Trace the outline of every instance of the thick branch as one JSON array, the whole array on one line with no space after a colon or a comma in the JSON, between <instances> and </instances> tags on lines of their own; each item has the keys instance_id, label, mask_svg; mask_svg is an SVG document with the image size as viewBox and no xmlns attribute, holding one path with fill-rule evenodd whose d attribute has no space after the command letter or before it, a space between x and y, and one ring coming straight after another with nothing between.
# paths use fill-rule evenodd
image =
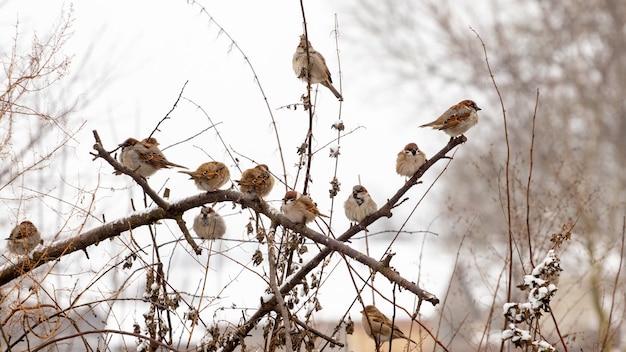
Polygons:
<instances>
[{"instance_id":1,"label":"thick branch","mask_svg":"<svg viewBox=\"0 0 626 352\"><path fill-rule=\"evenodd\" d=\"M461 136L453 139L438 153L422 166L414 176L410 179L375 213L364 219L361 223L351 227L335 240L302 225L295 225L259 198L245 195L237 191L227 190L201 193L172 204L167 204L167 208L158 208L117 220L68 239L51 244L41 252L34 252L32 258L26 258L0 272L0 286L50 261L56 260L75 251L83 250L106 239L117 236L125 231L150 224L162 219L174 219L188 210L209 203L230 201L238 204L243 208L250 208L269 217L273 222L295 231L325 246L312 260L307 263L280 288L281 294L286 294L305 279L306 275L316 268L324 259L334 251L338 251L370 267L383 275L391 281L416 294L421 299L437 305L439 301L437 297L404 278L385 264L353 249L343 243L358 233L367 226L383 216L391 217L391 210L402 197L430 167L456 146L466 141L465 137ZM275 309L276 299L272 298L264 303L254 315L234 332L229 341L224 347L224 351L232 351L240 342L239 336L246 336L264 315ZM108 153L103 153L103 158L120 166ZM119 171L128 171L133 174L132 170L121 167Z\"/></svg>"}]
</instances>

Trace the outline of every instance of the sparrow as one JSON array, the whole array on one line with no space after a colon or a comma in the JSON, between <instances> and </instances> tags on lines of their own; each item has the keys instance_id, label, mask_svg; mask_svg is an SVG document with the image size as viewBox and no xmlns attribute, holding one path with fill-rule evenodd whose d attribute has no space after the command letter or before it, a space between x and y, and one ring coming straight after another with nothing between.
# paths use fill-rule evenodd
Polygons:
<instances>
[{"instance_id":1,"label":"sparrow","mask_svg":"<svg viewBox=\"0 0 626 352\"><path fill-rule=\"evenodd\" d=\"M150 138L139 141L133 138L128 138L126 141L119 145L122 149L120 155L120 162L125 166L134 171L142 177L146 178L152 175L160 169L165 168L178 167L186 169L188 168L168 161L158 147L159 144L155 138ZM118 171L116 174L120 174Z\"/></svg>"},{"instance_id":2,"label":"sparrow","mask_svg":"<svg viewBox=\"0 0 626 352\"><path fill-rule=\"evenodd\" d=\"M295 191L287 191L283 199L283 203L280 209L283 214L293 223L308 223L314 220L317 216L324 217L329 217L326 215L321 213L318 209L316 205L308 195L303 195Z\"/></svg>"},{"instance_id":3,"label":"sparrow","mask_svg":"<svg viewBox=\"0 0 626 352\"><path fill-rule=\"evenodd\" d=\"M430 127L443 131L452 137L455 137L463 134L478 123L478 118L477 111L481 110L473 100L464 100L451 107L438 118L434 121L420 126L418 127Z\"/></svg>"},{"instance_id":4,"label":"sparrow","mask_svg":"<svg viewBox=\"0 0 626 352\"><path fill-rule=\"evenodd\" d=\"M193 231L201 238L207 240L219 239L223 237L226 231L226 226L222 217L211 207L202 206L199 214L194 218Z\"/></svg>"},{"instance_id":5,"label":"sparrow","mask_svg":"<svg viewBox=\"0 0 626 352\"><path fill-rule=\"evenodd\" d=\"M344 208L346 216L349 220L356 222L361 222L364 218L373 213L377 210L377 206L370 196L365 187L361 185L355 185L353 189L352 193L344 203Z\"/></svg>"},{"instance_id":6,"label":"sparrow","mask_svg":"<svg viewBox=\"0 0 626 352\"><path fill-rule=\"evenodd\" d=\"M426 156L418 147L416 143L408 143L404 148L404 149L397 154L396 165L396 172L400 175L409 177L413 176L426 161Z\"/></svg>"},{"instance_id":7,"label":"sparrow","mask_svg":"<svg viewBox=\"0 0 626 352\"><path fill-rule=\"evenodd\" d=\"M331 74L326 64L324 57L312 47L311 43L307 41L305 36L301 34L299 44L296 49L296 52L294 53L292 63L294 71L297 77L306 82L310 80L309 84L315 84L320 83L330 89L339 101L343 101L342 95L336 90L332 84ZM307 60L307 46L308 49L310 64Z\"/></svg>"},{"instance_id":8,"label":"sparrow","mask_svg":"<svg viewBox=\"0 0 626 352\"><path fill-rule=\"evenodd\" d=\"M381 312L373 305L367 305L362 312L362 324L367 335L374 339L377 346L379 346L382 342L389 341L392 339L402 338L417 344L416 342L405 335L396 325L392 324L392 321ZM393 328L393 336L392 333L392 326Z\"/></svg>"},{"instance_id":9,"label":"sparrow","mask_svg":"<svg viewBox=\"0 0 626 352\"><path fill-rule=\"evenodd\" d=\"M274 178L269 171L267 165L263 164L259 164L253 168L245 170L242 174L241 179L236 181L239 184L241 192L255 194L262 198L270 193L274 185Z\"/></svg>"},{"instance_id":10,"label":"sparrow","mask_svg":"<svg viewBox=\"0 0 626 352\"><path fill-rule=\"evenodd\" d=\"M229 170L225 164L217 161L212 161L201 164L196 171L177 171L180 173L188 174L194 181L198 189L210 192L216 191L222 186L227 183L230 178L230 174Z\"/></svg>"},{"instance_id":11,"label":"sparrow","mask_svg":"<svg viewBox=\"0 0 626 352\"><path fill-rule=\"evenodd\" d=\"M12 229L9 239L8 237L8 248L11 253L19 255L26 255L36 247L40 243L42 243L39 231L31 221L24 221Z\"/></svg>"}]
</instances>

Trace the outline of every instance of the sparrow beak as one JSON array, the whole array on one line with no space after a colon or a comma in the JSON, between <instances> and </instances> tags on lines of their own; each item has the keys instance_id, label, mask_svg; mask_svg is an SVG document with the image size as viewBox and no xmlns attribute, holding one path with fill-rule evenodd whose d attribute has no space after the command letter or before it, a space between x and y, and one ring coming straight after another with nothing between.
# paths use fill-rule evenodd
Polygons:
<instances>
[{"instance_id":1,"label":"sparrow beak","mask_svg":"<svg viewBox=\"0 0 626 352\"><path fill-rule=\"evenodd\" d=\"M477 111L483 110L479 107L477 106L475 107Z\"/></svg>"}]
</instances>

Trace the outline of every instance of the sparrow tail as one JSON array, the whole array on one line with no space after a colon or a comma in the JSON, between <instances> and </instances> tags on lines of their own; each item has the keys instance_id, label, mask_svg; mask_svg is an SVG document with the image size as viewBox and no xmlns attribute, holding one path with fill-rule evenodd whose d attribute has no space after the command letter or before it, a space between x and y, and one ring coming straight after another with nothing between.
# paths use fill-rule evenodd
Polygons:
<instances>
[{"instance_id":1,"label":"sparrow tail","mask_svg":"<svg viewBox=\"0 0 626 352\"><path fill-rule=\"evenodd\" d=\"M184 169L188 169L187 167L177 164L173 163L168 161L167 165L169 166L182 168Z\"/></svg>"},{"instance_id":2,"label":"sparrow tail","mask_svg":"<svg viewBox=\"0 0 626 352\"><path fill-rule=\"evenodd\" d=\"M327 81L320 82L329 89L336 97L339 101L343 101L343 97L342 96L334 87L331 83Z\"/></svg>"}]
</instances>

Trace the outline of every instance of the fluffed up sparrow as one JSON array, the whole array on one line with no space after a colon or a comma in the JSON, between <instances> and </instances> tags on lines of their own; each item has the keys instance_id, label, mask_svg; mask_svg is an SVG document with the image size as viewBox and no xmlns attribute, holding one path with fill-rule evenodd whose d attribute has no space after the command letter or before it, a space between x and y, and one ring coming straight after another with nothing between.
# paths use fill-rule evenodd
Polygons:
<instances>
[{"instance_id":1,"label":"fluffed up sparrow","mask_svg":"<svg viewBox=\"0 0 626 352\"><path fill-rule=\"evenodd\" d=\"M416 342L405 335L396 325L392 324L392 321L381 312L373 305L367 305L362 312L362 324L367 335L374 339L378 347L382 342L389 341L392 339L402 338L417 344ZM392 326L393 328L393 336L392 333Z\"/></svg>"},{"instance_id":2,"label":"fluffed up sparrow","mask_svg":"<svg viewBox=\"0 0 626 352\"><path fill-rule=\"evenodd\" d=\"M318 209L316 205L308 195L303 195L295 191L287 191L283 199L283 203L280 209L283 214L293 223L308 223L314 220L317 216L324 217L329 217L321 213Z\"/></svg>"},{"instance_id":3,"label":"fluffed up sparrow","mask_svg":"<svg viewBox=\"0 0 626 352\"><path fill-rule=\"evenodd\" d=\"M152 175L160 169L165 168L178 167L187 169L187 167L173 163L168 161L158 147L158 143L155 138L150 138L139 141L133 138L128 138L125 142L119 145L122 149L120 155L120 160L123 165L134 171L142 177L146 178Z\"/></svg>"},{"instance_id":4,"label":"fluffed up sparrow","mask_svg":"<svg viewBox=\"0 0 626 352\"><path fill-rule=\"evenodd\" d=\"M473 100L464 100L451 107L438 118L434 121L420 126L418 127L430 127L443 131L452 137L455 137L463 134L478 123L478 118L477 111L481 110Z\"/></svg>"},{"instance_id":5,"label":"fluffed up sparrow","mask_svg":"<svg viewBox=\"0 0 626 352\"><path fill-rule=\"evenodd\" d=\"M418 147L416 143L408 143L404 148L404 149L397 154L396 165L396 172L400 175L409 177L413 176L426 161L426 156Z\"/></svg>"},{"instance_id":6,"label":"fluffed up sparrow","mask_svg":"<svg viewBox=\"0 0 626 352\"><path fill-rule=\"evenodd\" d=\"M9 239L8 237L8 248L11 253L19 255L26 255L36 247L41 241L40 233L33 223L29 221L24 221L12 229Z\"/></svg>"},{"instance_id":7,"label":"fluffed up sparrow","mask_svg":"<svg viewBox=\"0 0 626 352\"><path fill-rule=\"evenodd\" d=\"M241 192L255 194L262 198L270 193L274 185L275 181L266 164L259 164L253 168L245 170L242 174L241 179L236 181L239 184Z\"/></svg>"},{"instance_id":8,"label":"fluffed up sparrow","mask_svg":"<svg viewBox=\"0 0 626 352\"><path fill-rule=\"evenodd\" d=\"M227 183L230 177L230 172L226 165L223 163L215 161L212 161L201 164L196 171L177 171L180 173L188 174L194 181L198 189L210 192L218 190L222 186Z\"/></svg>"},{"instance_id":9,"label":"fluffed up sparrow","mask_svg":"<svg viewBox=\"0 0 626 352\"><path fill-rule=\"evenodd\" d=\"M311 43L307 41L304 35L301 35L299 44L293 56L292 63L294 71L297 77L306 82L310 79L310 84L315 84L320 83L328 88L336 97L339 101L343 101L342 95L336 90L332 84L331 74L326 64L323 56L312 47ZM307 42L310 62L307 66Z\"/></svg>"},{"instance_id":10,"label":"fluffed up sparrow","mask_svg":"<svg viewBox=\"0 0 626 352\"><path fill-rule=\"evenodd\" d=\"M199 214L194 218L193 231L201 238L207 240L219 239L223 237L226 231L226 226L222 217L211 207L202 206Z\"/></svg>"},{"instance_id":11,"label":"fluffed up sparrow","mask_svg":"<svg viewBox=\"0 0 626 352\"><path fill-rule=\"evenodd\" d=\"M377 211L377 206L364 186L360 185L355 185L353 189L352 193L344 203L344 208L346 216L349 220L356 222L361 222L364 218Z\"/></svg>"}]
</instances>

